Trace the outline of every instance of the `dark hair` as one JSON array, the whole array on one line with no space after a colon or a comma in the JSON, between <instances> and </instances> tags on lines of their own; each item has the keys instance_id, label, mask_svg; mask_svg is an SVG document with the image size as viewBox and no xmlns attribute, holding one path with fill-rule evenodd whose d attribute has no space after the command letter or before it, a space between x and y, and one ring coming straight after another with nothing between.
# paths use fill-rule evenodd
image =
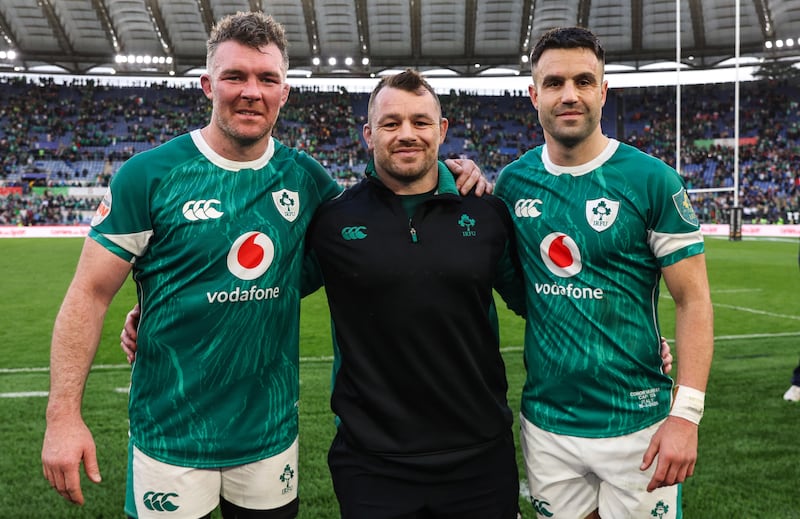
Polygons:
<instances>
[{"instance_id":1,"label":"dark hair","mask_svg":"<svg viewBox=\"0 0 800 519\"><path fill-rule=\"evenodd\" d=\"M544 51L550 49L569 49L586 48L593 52L600 62L604 64L605 56L605 52L599 40L590 30L580 27L561 27L551 29L542 35L532 50L530 56L531 68L535 67Z\"/></svg>"},{"instance_id":2,"label":"dark hair","mask_svg":"<svg viewBox=\"0 0 800 519\"><path fill-rule=\"evenodd\" d=\"M240 12L224 17L217 22L212 29L207 44L207 68L210 70L217 47L223 42L232 40L255 49L259 49L263 46L273 43L278 47L282 56L282 69L284 74L288 71L289 63L287 48L288 44L283 26L272 18L273 17L257 10L256 12Z\"/></svg>"},{"instance_id":3,"label":"dark hair","mask_svg":"<svg viewBox=\"0 0 800 519\"><path fill-rule=\"evenodd\" d=\"M368 104L368 120L370 122L375 99L380 90L384 88L394 88L422 95L428 90L433 97L441 119L441 105L438 96L432 87L419 72L411 69L407 69L400 73L383 77L373 90L370 96Z\"/></svg>"}]
</instances>

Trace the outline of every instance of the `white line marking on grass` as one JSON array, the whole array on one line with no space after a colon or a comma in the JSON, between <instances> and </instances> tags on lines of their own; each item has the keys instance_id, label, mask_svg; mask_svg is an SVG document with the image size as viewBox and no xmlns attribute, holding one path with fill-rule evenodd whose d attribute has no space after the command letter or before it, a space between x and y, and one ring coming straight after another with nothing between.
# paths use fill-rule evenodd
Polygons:
<instances>
[{"instance_id":1,"label":"white line marking on grass","mask_svg":"<svg viewBox=\"0 0 800 519\"><path fill-rule=\"evenodd\" d=\"M334 361L334 356L320 356L316 357L300 357L300 362L302 363L307 362Z\"/></svg>"},{"instance_id":2,"label":"white line marking on grass","mask_svg":"<svg viewBox=\"0 0 800 519\"><path fill-rule=\"evenodd\" d=\"M28 368L0 368L0 374L29 373L45 373L49 372L49 367L30 367ZM123 369L130 369L129 364L117 364L113 365L103 364L99 364L91 367L92 372L93 371Z\"/></svg>"},{"instance_id":3,"label":"white line marking on grass","mask_svg":"<svg viewBox=\"0 0 800 519\"><path fill-rule=\"evenodd\" d=\"M772 317L784 318L794 320L800 320L800 315L782 314L745 307L720 303L712 303L713 307L717 307L745 312ZM661 294L659 298L667 299L671 299L670 295ZM740 291L756 291L761 289L754 290L742 289Z\"/></svg>"},{"instance_id":4,"label":"white line marking on grass","mask_svg":"<svg viewBox=\"0 0 800 519\"><path fill-rule=\"evenodd\" d=\"M47 397L49 393L46 391L31 391L27 392L18 392L4 393L0 393L0 398L14 398L37 397Z\"/></svg>"},{"instance_id":5,"label":"white line marking on grass","mask_svg":"<svg viewBox=\"0 0 800 519\"><path fill-rule=\"evenodd\" d=\"M771 333L759 334L748 334L742 335L720 336L715 337L715 341L735 340L748 339L768 338L800 336L800 331L796 332Z\"/></svg>"},{"instance_id":6,"label":"white line marking on grass","mask_svg":"<svg viewBox=\"0 0 800 519\"><path fill-rule=\"evenodd\" d=\"M744 307L732 305L723 304L719 303L713 303L713 306L723 308L746 312L751 313L773 317L776 317L794 320L800 320L800 316L794 315L781 314L770 312Z\"/></svg>"},{"instance_id":7,"label":"white line marking on grass","mask_svg":"<svg viewBox=\"0 0 800 519\"><path fill-rule=\"evenodd\" d=\"M759 292L764 289L758 288L744 288L742 289L727 289L711 290L711 293L715 294L728 293L740 293L755 292Z\"/></svg>"},{"instance_id":8,"label":"white line marking on grass","mask_svg":"<svg viewBox=\"0 0 800 519\"><path fill-rule=\"evenodd\" d=\"M0 374L6 374L27 373L49 372L49 368L45 367L46 368L0 368Z\"/></svg>"}]
</instances>

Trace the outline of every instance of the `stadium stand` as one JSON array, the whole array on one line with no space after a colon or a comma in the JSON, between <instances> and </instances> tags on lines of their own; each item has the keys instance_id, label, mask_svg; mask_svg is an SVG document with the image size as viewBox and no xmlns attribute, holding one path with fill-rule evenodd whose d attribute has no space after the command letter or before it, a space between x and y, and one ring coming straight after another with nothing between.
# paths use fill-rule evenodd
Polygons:
<instances>
[{"instance_id":1,"label":"stadium stand","mask_svg":"<svg viewBox=\"0 0 800 519\"><path fill-rule=\"evenodd\" d=\"M32 83L24 78L0 78L0 225L21 225L86 223L97 201L95 196L70 196L64 188L107 186L116 169L130 156L203 124L210 107L196 87L169 86L163 82L122 87L101 85L88 78L65 84L44 78ZM739 201L746 223L800 223L800 87L786 82L755 81L740 84L740 140L738 172L734 166L734 86L730 84L682 86L681 171L692 193L700 218L704 223L725 223L733 203L734 174L738 174ZM368 158L360 130L366 118L368 94L306 87L293 90L276 127L275 136L286 144L306 151L320 161L343 186L357 181ZM508 92L501 96L480 96L472 92L452 91L441 96L444 112L450 121L447 143L440 149L444 157L467 157L479 164L490 179L495 179L501 168L526 150L544 141L526 91ZM602 125L607 135L631 144L675 166L676 107L674 86L610 90ZM728 191L708 192L712 187Z\"/></svg>"}]
</instances>

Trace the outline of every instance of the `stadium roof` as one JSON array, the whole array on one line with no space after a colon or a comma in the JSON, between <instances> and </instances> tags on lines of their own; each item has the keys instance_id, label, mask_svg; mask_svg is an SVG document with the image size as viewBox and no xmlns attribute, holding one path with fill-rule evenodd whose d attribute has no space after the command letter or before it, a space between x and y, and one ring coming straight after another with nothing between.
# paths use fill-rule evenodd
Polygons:
<instances>
[{"instance_id":1,"label":"stadium roof","mask_svg":"<svg viewBox=\"0 0 800 519\"><path fill-rule=\"evenodd\" d=\"M292 73L328 77L368 77L387 69L411 67L426 71L442 68L455 75L478 76L501 68L513 73L529 70L524 58L539 35L552 26L575 25L589 27L599 35L607 50L607 63L639 70L656 62L676 61L676 18L680 9L680 61L692 68L711 68L735 56L736 4L740 4L740 56L759 58L796 57L800 48L800 0L287 0L3 0L0 4L0 72L37 72L79 74L114 73L128 75L156 75L195 76L205 65L205 40L214 21L231 12L260 9L273 15L288 31Z\"/></svg>"}]
</instances>

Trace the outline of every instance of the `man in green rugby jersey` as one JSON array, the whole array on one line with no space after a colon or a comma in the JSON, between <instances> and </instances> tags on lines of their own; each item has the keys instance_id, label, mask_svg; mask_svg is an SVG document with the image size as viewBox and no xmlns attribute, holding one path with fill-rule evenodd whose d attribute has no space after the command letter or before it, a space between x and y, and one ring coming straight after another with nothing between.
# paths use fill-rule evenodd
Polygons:
<instances>
[{"instance_id":1,"label":"man in green rugby jersey","mask_svg":"<svg viewBox=\"0 0 800 519\"><path fill-rule=\"evenodd\" d=\"M531 150L501 171L494 193L508 204L515 225L527 293L527 324L525 343L527 377L523 392L521 438L532 502L539 517L570 519L585 517L599 508L599 516L608 519L651 516L680 517L680 483L693 474L697 455L698 429L713 349L713 316L705 264L703 238L681 177L667 164L603 134L599 123L609 84L604 78L604 51L598 39L586 28L557 28L543 35L531 53L532 83L528 90L544 132L545 144ZM677 391L660 367L658 311L659 285L662 277L676 304Z\"/></svg>"},{"instance_id":2,"label":"man in green rugby jersey","mask_svg":"<svg viewBox=\"0 0 800 519\"><path fill-rule=\"evenodd\" d=\"M164 509L173 517L208 517L219 505L223 517L288 518L297 516L298 329L302 252L306 229L317 206L342 190L314 158L280 143L270 135L289 94L287 43L282 25L260 12L231 15L217 22L208 41L207 70L199 82L212 107L209 124L132 158L119 169L93 220L76 271L55 322L51 352L51 380L42 457L44 476L64 498L81 505L84 501L79 472L81 462L91 482L100 481L94 440L80 413L83 393L109 304L131 271L137 284L138 299L142 309L138 353L131 379L129 463L126 514L140 519L163 516ZM462 189L469 190L469 183L480 176L473 171L458 177Z\"/></svg>"}]
</instances>

